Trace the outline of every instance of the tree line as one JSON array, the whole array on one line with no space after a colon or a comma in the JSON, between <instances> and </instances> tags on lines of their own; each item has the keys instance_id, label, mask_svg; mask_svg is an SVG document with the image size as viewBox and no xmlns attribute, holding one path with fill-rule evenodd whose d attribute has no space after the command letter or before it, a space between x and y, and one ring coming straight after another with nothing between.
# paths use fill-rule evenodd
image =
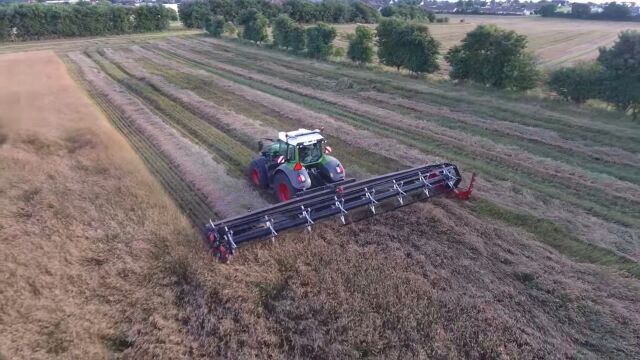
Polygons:
<instances>
[{"instance_id":1,"label":"tree line","mask_svg":"<svg viewBox=\"0 0 640 360\"><path fill-rule=\"evenodd\" d=\"M176 16L174 11L160 5L132 7L116 6L104 3L93 5L83 2L76 4L55 5L33 4L22 4L0 5L0 41L13 40L28 40L61 37L94 36L166 30L169 26L170 19Z\"/></svg>"},{"instance_id":2,"label":"tree line","mask_svg":"<svg viewBox=\"0 0 640 360\"><path fill-rule=\"evenodd\" d=\"M186 28L204 28L206 21L212 17L221 16L228 22L235 24L240 24L243 13L250 9L254 9L268 20L273 20L281 14L285 14L296 22L305 23L325 22L330 23L374 23L378 21L379 15L377 10L366 4L358 1L350 2L342 0L324 0L318 3L307 0L286 0L279 5L267 0L192 0L179 3L179 11L180 19Z\"/></svg>"},{"instance_id":3,"label":"tree line","mask_svg":"<svg viewBox=\"0 0 640 360\"><path fill-rule=\"evenodd\" d=\"M640 16L632 16L631 8L624 4L618 4L615 2L610 2L602 8L602 12L592 12L590 4L584 3L573 3L571 7L571 11L567 13L558 11L558 5L551 3L547 4L541 7L538 11L539 14L544 17L558 17L578 19L595 20L629 21L640 21Z\"/></svg>"}]
</instances>

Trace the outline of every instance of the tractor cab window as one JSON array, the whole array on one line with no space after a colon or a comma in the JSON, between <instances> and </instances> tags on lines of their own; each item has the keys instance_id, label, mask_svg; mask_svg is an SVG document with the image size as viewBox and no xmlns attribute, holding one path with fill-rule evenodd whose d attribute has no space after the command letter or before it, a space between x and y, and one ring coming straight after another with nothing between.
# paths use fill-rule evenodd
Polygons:
<instances>
[{"instance_id":1,"label":"tractor cab window","mask_svg":"<svg viewBox=\"0 0 640 360\"><path fill-rule=\"evenodd\" d=\"M271 144L271 149L270 147L271 154L274 159L278 157L278 156L282 156L286 155L287 148L287 144L281 140L277 140Z\"/></svg>"},{"instance_id":2,"label":"tractor cab window","mask_svg":"<svg viewBox=\"0 0 640 360\"><path fill-rule=\"evenodd\" d=\"M286 159L289 161L293 160L295 157L295 146L291 145L287 147Z\"/></svg>"},{"instance_id":3,"label":"tractor cab window","mask_svg":"<svg viewBox=\"0 0 640 360\"><path fill-rule=\"evenodd\" d=\"M308 164L318 162L321 158L323 153L322 150L322 143L323 142L319 141L311 144L303 145L298 145L299 160L303 164Z\"/></svg>"}]
</instances>

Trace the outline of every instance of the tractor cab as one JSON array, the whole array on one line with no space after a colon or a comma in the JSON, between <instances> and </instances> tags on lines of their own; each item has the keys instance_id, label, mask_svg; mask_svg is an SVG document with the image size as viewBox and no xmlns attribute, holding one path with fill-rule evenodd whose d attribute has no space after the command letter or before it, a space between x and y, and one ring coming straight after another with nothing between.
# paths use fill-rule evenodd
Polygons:
<instances>
[{"instance_id":1,"label":"tractor cab","mask_svg":"<svg viewBox=\"0 0 640 360\"><path fill-rule=\"evenodd\" d=\"M332 149L328 146L320 130L299 129L291 132L280 132L277 139L264 139L271 142L266 145L260 141L259 146L260 156L252 161L250 168L252 182L260 188L273 188L278 199L282 201L288 200L300 192L332 183L344 180L345 176L344 168L338 160L331 156Z\"/></svg>"}]
</instances>

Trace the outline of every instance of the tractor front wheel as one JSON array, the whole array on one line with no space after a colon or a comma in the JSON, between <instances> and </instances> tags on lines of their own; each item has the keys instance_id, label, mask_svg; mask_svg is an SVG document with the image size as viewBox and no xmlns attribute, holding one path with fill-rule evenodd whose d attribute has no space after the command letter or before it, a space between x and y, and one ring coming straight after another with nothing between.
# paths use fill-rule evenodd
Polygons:
<instances>
[{"instance_id":1,"label":"tractor front wheel","mask_svg":"<svg viewBox=\"0 0 640 360\"><path fill-rule=\"evenodd\" d=\"M290 182L288 177L284 173L280 172L275 175L273 186L275 194L279 201L283 202L294 198L298 190L293 187Z\"/></svg>"},{"instance_id":2,"label":"tractor front wheel","mask_svg":"<svg viewBox=\"0 0 640 360\"><path fill-rule=\"evenodd\" d=\"M256 185L258 188L265 189L268 187L267 169L267 160L261 157L253 160L250 165L249 169L249 173L250 179L254 185Z\"/></svg>"}]
</instances>

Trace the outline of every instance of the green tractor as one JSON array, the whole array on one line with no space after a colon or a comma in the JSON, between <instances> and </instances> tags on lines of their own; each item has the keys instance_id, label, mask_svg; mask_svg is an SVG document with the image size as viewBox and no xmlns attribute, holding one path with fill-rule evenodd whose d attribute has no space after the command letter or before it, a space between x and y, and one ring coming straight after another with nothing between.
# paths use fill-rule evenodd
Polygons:
<instances>
[{"instance_id":1,"label":"green tractor","mask_svg":"<svg viewBox=\"0 0 640 360\"><path fill-rule=\"evenodd\" d=\"M287 201L308 190L343 181L345 177L345 169L337 159L329 155L332 151L321 134L321 130L314 130L301 129L290 132L280 132L277 139L266 139L269 143L259 142L259 156L251 162L249 172L251 180L256 186L262 189L272 188L277 198L281 201Z\"/></svg>"}]
</instances>

